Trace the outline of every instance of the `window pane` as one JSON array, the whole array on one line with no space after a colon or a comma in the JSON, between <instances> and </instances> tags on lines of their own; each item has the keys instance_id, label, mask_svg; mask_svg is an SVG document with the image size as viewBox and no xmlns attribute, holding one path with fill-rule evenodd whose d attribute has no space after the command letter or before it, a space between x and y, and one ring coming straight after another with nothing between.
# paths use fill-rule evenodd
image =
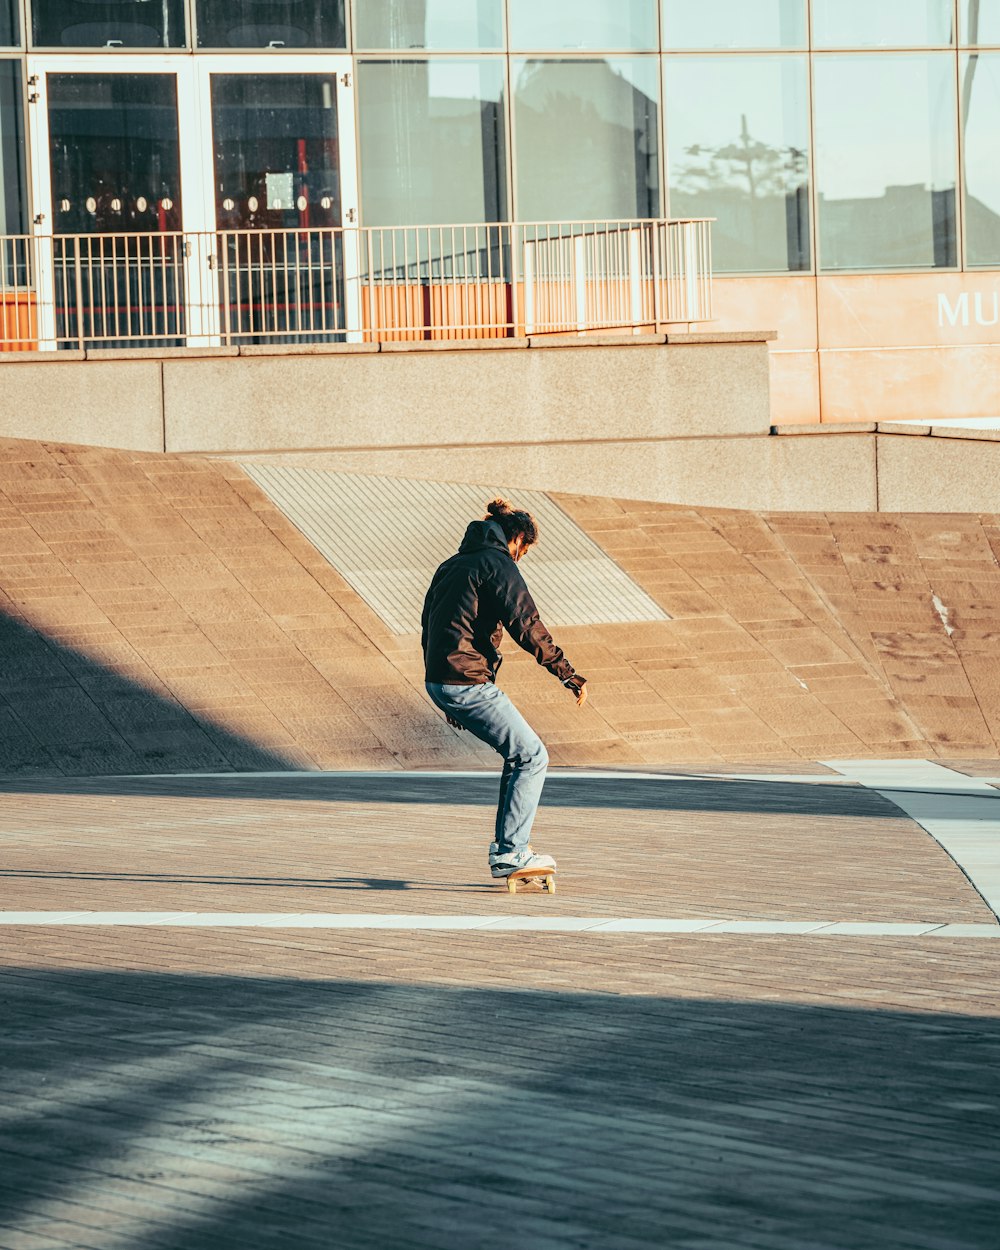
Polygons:
<instances>
[{"instance_id":1,"label":"window pane","mask_svg":"<svg viewBox=\"0 0 1000 1250\"><path fill-rule=\"evenodd\" d=\"M424 49L449 50L503 49L502 0L364 0L356 6L355 47L372 49Z\"/></svg>"},{"instance_id":2,"label":"window pane","mask_svg":"<svg viewBox=\"0 0 1000 1250\"><path fill-rule=\"evenodd\" d=\"M225 73L211 75L212 119L217 221L223 229L300 229L341 225L341 215L335 78L320 74L249 74Z\"/></svg>"},{"instance_id":3,"label":"window pane","mask_svg":"<svg viewBox=\"0 0 1000 1250\"><path fill-rule=\"evenodd\" d=\"M15 46L19 44L20 40L18 14L18 6L16 0L0 0L0 46Z\"/></svg>"},{"instance_id":4,"label":"window pane","mask_svg":"<svg viewBox=\"0 0 1000 1250\"><path fill-rule=\"evenodd\" d=\"M901 47L949 44L953 42L953 0L829 0L813 0L813 38L816 47Z\"/></svg>"},{"instance_id":5,"label":"window pane","mask_svg":"<svg viewBox=\"0 0 1000 1250\"><path fill-rule=\"evenodd\" d=\"M1000 54L977 54L962 58L961 72L964 112L964 140L966 196L966 238L967 260L970 265L1000 265L1000 162L997 158L997 119L1000 114Z\"/></svg>"},{"instance_id":6,"label":"window pane","mask_svg":"<svg viewBox=\"0 0 1000 1250\"><path fill-rule=\"evenodd\" d=\"M16 61L0 62L0 234L23 234L27 228L27 210L24 131L23 126L20 63Z\"/></svg>"},{"instance_id":7,"label":"window pane","mask_svg":"<svg viewBox=\"0 0 1000 1250\"><path fill-rule=\"evenodd\" d=\"M689 0L664 0L664 26L663 41L665 49L762 48L806 47L806 31L805 0L703 0L695 5Z\"/></svg>"},{"instance_id":8,"label":"window pane","mask_svg":"<svg viewBox=\"0 0 1000 1250\"><path fill-rule=\"evenodd\" d=\"M52 73L48 81L53 225L56 233L169 231L181 229L180 164L175 74L103 73Z\"/></svg>"},{"instance_id":9,"label":"window pane","mask_svg":"<svg viewBox=\"0 0 1000 1250\"><path fill-rule=\"evenodd\" d=\"M525 51L617 49L654 50L658 48L657 0L514 0L509 0L510 48Z\"/></svg>"},{"instance_id":10,"label":"window pane","mask_svg":"<svg viewBox=\"0 0 1000 1250\"><path fill-rule=\"evenodd\" d=\"M196 0L198 46L218 48L238 47L247 48L346 48L346 31L343 0L214 0Z\"/></svg>"},{"instance_id":11,"label":"window pane","mask_svg":"<svg viewBox=\"0 0 1000 1250\"><path fill-rule=\"evenodd\" d=\"M959 0L961 42L965 45L990 44L1000 44L1000 0Z\"/></svg>"},{"instance_id":12,"label":"window pane","mask_svg":"<svg viewBox=\"0 0 1000 1250\"><path fill-rule=\"evenodd\" d=\"M363 221L368 226L491 222L506 219L506 154L503 100L503 63L499 61L418 61L362 62L358 64L361 189Z\"/></svg>"},{"instance_id":13,"label":"window pane","mask_svg":"<svg viewBox=\"0 0 1000 1250\"><path fill-rule=\"evenodd\" d=\"M713 267L720 272L805 270L810 266L808 185L809 181L808 96L806 57L669 57L665 69L669 203L672 217L717 217L713 227Z\"/></svg>"},{"instance_id":14,"label":"window pane","mask_svg":"<svg viewBox=\"0 0 1000 1250\"><path fill-rule=\"evenodd\" d=\"M163 0L159 3L135 4L123 3L119 0L31 0L33 40L36 46L91 47L117 46L130 47L180 47L186 44L184 0Z\"/></svg>"},{"instance_id":15,"label":"window pane","mask_svg":"<svg viewBox=\"0 0 1000 1250\"><path fill-rule=\"evenodd\" d=\"M522 221L591 221L658 217L660 213L658 162L658 104L657 59L616 59L596 61L515 61L515 96L517 216Z\"/></svg>"},{"instance_id":16,"label":"window pane","mask_svg":"<svg viewBox=\"0 0 1000 1250\"><path fill-rule=\"evenodd\" d=\"M815 65L815 162L819 207L819 259L823 270L950 267L956 265L956 183L954 59L948 53L919 55L817 57Z\"/></svg>"}]
</instances>

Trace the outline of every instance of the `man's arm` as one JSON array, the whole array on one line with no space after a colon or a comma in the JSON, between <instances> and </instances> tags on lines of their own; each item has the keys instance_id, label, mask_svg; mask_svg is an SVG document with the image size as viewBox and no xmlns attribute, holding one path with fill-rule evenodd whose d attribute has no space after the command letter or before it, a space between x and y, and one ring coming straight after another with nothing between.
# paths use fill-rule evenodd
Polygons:
<instances>
[{"instance_id":1,"label":"man's arm","mask_svg":"<svg viewBox=\"0 0 1000 1250\"><path fill-rule=\"evenodd\" d=\"M498 580L497 591L502 622L517 645L534 656L538 664L547 669L577 696L577 701L582 704L586 697L585 685L586 679L577 674L541 620L537 608L520 571L512 562L511 567L502 571Z\"/></svg>"}]
</instances>

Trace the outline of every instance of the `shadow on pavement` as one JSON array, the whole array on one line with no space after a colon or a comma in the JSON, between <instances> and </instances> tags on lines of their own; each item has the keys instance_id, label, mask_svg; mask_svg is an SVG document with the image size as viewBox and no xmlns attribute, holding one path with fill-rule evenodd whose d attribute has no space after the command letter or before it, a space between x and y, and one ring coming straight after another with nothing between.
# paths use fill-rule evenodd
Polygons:
<instances>
[{"instance_id":1,"label":"shadow on pavement","mask_svg":"<svg viewBox=\"0 0 1000 1250\"><path fill-rule=\"evenodd\" d=\"M144 1250L395 1249L458 1250L635 1250L642 1248L809 1250L994 1250L1000 1209L999 1021L987 1018L735 1002L162 974L18 970L3 977L6 1085L0 1180L0 1246L8 1229L88 1247L141 1246Z\"/></svg>"},{"instance_id":2,"label":"shadow on pavement","mask_svg":"<svg viewBox=\"0 0 1000 1250\"><path fill-rule=\"evenodd\" d=\"M124 797L181 797L259 801L335 802L349 804L450 805L496 807L499 780L498 770L475 776L460 773L419 776L404 773L257 775L235 773L207 776L0 778L0 794L10 793ZM555 770L546 780L542 803L546 807L631 809L649 811L719 811L863 817L901 815L893 803L862 787L768 781L755 782L720 780L716 778L650 779L623 774L613 777L566 777Z\"/></svg>"}]
</instances>

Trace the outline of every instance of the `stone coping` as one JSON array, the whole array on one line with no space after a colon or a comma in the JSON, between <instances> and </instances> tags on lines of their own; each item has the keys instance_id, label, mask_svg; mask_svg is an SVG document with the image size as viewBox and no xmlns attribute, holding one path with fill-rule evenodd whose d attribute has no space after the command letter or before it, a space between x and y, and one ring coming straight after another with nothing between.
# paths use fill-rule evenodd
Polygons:
<instances>
[{"instance_id":1,"label":"stone coping","mask_svg":"<svg viewBox=\"0 0 1000 1250\"><path fill-rule=\"evenodd\" d=\"M626 332L534 335L526 337L467 339L444 339L379 342L196 347L145 347L50 351L0 352L0 366L30 363L62 363L83 361L204 359L209 358L340 355L395 353L411 353L580 347L740 344L759 344L775 340L778 332L769 330L751 330L735 332L672 332L631 334Z\"/></svg>"},{"instance_id":2,"label":"stone coping","mask_svg":"<svg viewBox=\"0 0 1000 1250\"><path fill-rule=\"evenodd\" d=\"M927 424L913 425L900 422L871 422L859 421L840 423L783 424L770 426L770 434L777 436L871 434L911 436L994 442L1000 442L1000 430L982 429L942 424Z\"/></svg>"}]
</instances>

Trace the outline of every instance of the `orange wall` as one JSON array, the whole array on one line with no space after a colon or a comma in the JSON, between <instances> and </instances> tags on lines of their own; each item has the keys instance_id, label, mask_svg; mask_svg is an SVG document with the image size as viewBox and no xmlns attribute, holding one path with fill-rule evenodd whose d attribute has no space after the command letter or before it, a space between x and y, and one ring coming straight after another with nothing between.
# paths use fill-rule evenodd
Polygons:
<instances>
[{"instance_id":1,"label":"orange wall","mask_svg":"<svg viewBox=\"0 0 1000 1250\"><path fill-rule=\"evenodd\" d=\"M716 329L777 329L779 336L771 351L772 416L775 423L987 416L1000 414L1000 274L985 272L964 273L717 278L715 286Z\"/></svg>"}]
</instances>

